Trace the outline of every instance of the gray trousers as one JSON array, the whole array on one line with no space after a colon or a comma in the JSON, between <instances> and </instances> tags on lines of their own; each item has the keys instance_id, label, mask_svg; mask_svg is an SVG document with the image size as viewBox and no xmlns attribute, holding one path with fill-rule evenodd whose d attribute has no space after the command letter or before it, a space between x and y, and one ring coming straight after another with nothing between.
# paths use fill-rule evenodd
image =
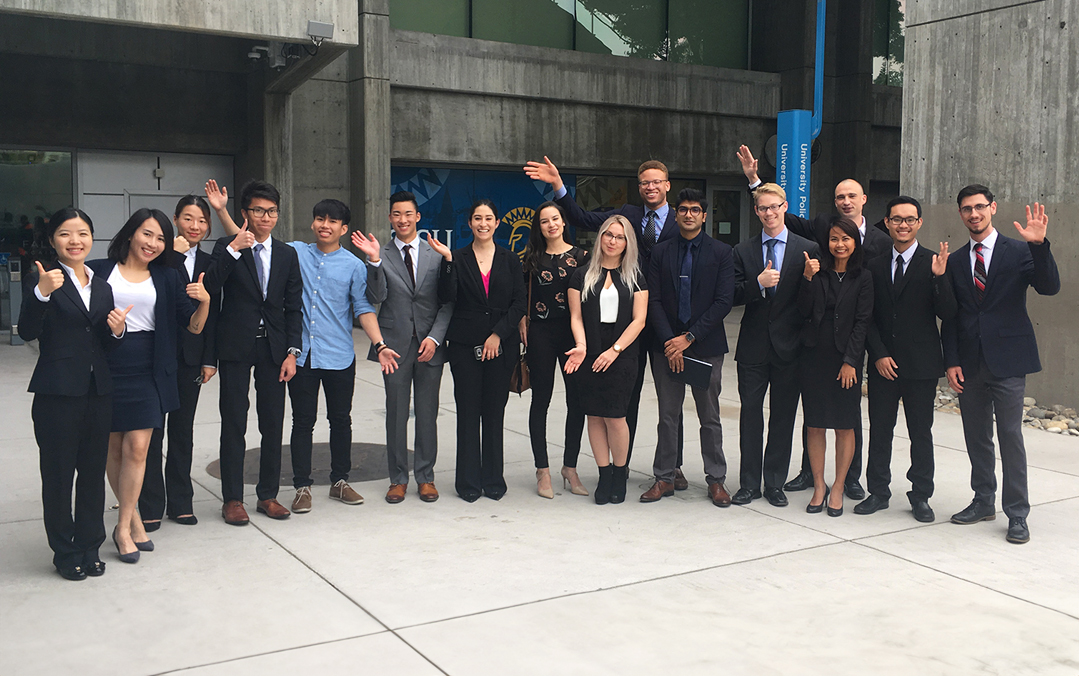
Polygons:
<instances>
[{"instance_id":1,"label":"gray trousers","mask_svg":"<svg viewBox=\"0 0 1079 676\"><path fill-rule=\"evenodd\" d=\"M995 414L1003 474L1002 497L1003 512L1010 518L1027 516L1030 508L1028 497L1026 452L1021 428L1025 387L1025 376L1002 378L994 377L981 359L978 368L975 372L964 370L963 392L959 396L966 445L971 464L971 485L976 499L990 505L995 505L996 480L995 473L995 450L993 440L993 423Z\"/></svg>"},{"instance_id":2,"label":"gray trousers","mask_svg":"<svg viewBox=\"0 0 1079 676\"><path fill-rule=\"evenodd\" d=\"M662 351L653 351L651 365L659 402L658 438L653 470L657 480L672 483L679 463L679 431L681 424L681 416L687 385L676 380ZM727 467L723 449L723 440L719 401L722 383L723 355L700 360L712 363L711 381L707 390L691 388L700 424L701 450L708 484L721 483L725 480Z\"/></svg>"},{"instance_id":3,"label":"gray trousers","mask_svg":"<svg viewBox=\"0 0 1079 676\"><path fill-rule=\"evenodd\" d=\"M407 431L413 386L415 390L415 453L413 474L418 483L434 482L434 466L437 455L437 418L440 383L444 364L433 365L416 361L420 342L414 337L398 361L398 368L393 374L384 374L386 397L386 430L389 477L392 484L407 484L409 479L407 444Z\"/></svg>"}]
</instances>

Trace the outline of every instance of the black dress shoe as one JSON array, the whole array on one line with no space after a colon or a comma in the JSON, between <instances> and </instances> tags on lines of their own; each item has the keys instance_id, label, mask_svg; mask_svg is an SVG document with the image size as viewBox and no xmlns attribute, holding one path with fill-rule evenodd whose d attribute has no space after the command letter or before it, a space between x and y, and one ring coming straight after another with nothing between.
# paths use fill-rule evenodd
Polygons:
<instances>
[{"instance_id":1,"label":"black dress shoe","mask_svg":"<svg viewBox=\"0 0 1079 676\"><path fill-rule=\"evenodd\" d=\"M484 495L490 499L498 501L505 495L505 490L499 489L494 489L490 490L485 490Z\"/></svg>"},{"instance_id":2,"label":"black dress shoe","mask_svg":"<svg viewBox=\"0 0 1079 676\"><path fill-rule=\"evenodd\" d=\"M924 523L932 523L935 519L935 515L927 500L915 499L911 499L911 506L914 517L917 521Z\"/></svg>"},{"instance_id":3,"label":"black dress shoe","mask_svg":"<svg viewBox=\"0 0 1079 676\"><path fill-rule=\"evenodd\" d=\"M858 480L851 482L845 483L844 488L844 492L847 497L852 500L863 500L866 496L865 491Z\"/></svg>"},{"instance_id":4,"label":"black dress shoe","mask_svg":"<svg viewBox=\"0 0 1079 676\"><path fill-rule=\"evenodd\" d=\"M481 492L476 492L468 491L466 492L459 493L459 495L465 502L473 503L477 501L481 495Z\"/></svg>"},{"instance_id":5,"label":"black dress shoe","mask_svg":"<svg viewBox=\"0 0 1079 676\"><path fill-rule=\"evenodd\" d=\"M952 515L950 522L961 525L968 525L984 521L989 521L994 520L996 516L994 507L975 498L969 506L960 512Z\"/></svg>"},{"instance_id":6,"label":"black dress shoe","mask_svg":"<svg viewBox=\"0 0 1079 676\"><path fill-rule=\"evenodd\" d=\"M889 499L872 494L868 498L856 505L853 509L855 514L864 515L872 514L878 511L888 509L889 505Z\"/></svg>"},{"instance_id":7,"label":"black dress shoe","mask_svg":"<svg viewBox=\"0 0 1079 676\"><path fill-rule=\"evenodd\" d=\"M105 564L103 561L97 560L83 567L88 576L97 577L102 576L105 571Z\"/></svg>"},{"instance_id":8,"label":"black dress shoe","mask_svg":"<svg viewBox=\"0 0 1079 676\"><path fill-rule=\"evenodd\" d=\"M805 490L813 487L813 479L811 473L802 471L795 478L783 485L783 491L794 492Z\"/></svg>"},{"instance_id":9,"label":"black dress shoe","mask_svg":"<svg viewBox=\"0 0 1079 676\"><path fill-rule=\"evenodd\" d=\"M1009 525L1006 538L1007 541L1014 544L1023 544L1029 542L1030 537L1025 518L1021 517L1014 517L1009 519Z\"/></svg>"},{"instance_id":10,"label":"black dress shoe","mask_svg":"<svg viewBox=\"0 0 1079 676\"><path fill-rule=\"evenodd\" d=\"M752 500L761 498L763 493L758 489L741 488L732 496L731 503L737 505L742 505L749 504Z\"/></svg>"},{"instance_id":11,"label":"black dress shoe","mask_svg":"<svg viewBox=\"0 0 1079 676\"><path fill-rule=\"evenodd\" d=\"M764 491L764 496L770 504L775 507L784 507L788 505L788 500L784 493L781 489L772 487L766 487Z\"/></svg>"},{"instance_id":12,"label":"black dress shoe","mask_svg":"<svg viewBox=\"0 0 1079 676\"><path fill-rule=\"evenodd\" d=\"M86 580L87 574L81 566L76 565L74 566L56 566L58 573L65 579L73 581L77 581Z\"/></svg>"},{"instance_id":13,"label":"black dress shoe","mask_svg":"<svg viewBox=\"0 0 1079 676\"><path fill-rule=\"evenodd\" d=\"M172 521L181 525L197 525L198 521L197 517L193 515L188 515L186 516L169 516L168 518Z\"/></svg>"}]
</instances>

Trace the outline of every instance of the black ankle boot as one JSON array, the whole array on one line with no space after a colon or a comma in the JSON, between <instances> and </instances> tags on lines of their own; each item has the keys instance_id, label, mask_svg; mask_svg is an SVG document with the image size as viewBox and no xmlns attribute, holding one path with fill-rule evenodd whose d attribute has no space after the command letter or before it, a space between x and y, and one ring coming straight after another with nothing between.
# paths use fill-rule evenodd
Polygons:
<instances>
[{"instance_id":1,"label":"black ankle boot","mask_svg":"<svg viewBox=\"0 0 1079 676\"><path fill-rule=\"evenodd\" d=\"M626 487L628 475L628 466L613 466L613 473L611 490L610 495L610 502L614 504L619 504L624 502L626 494Z\"/></svg>"},{"instance_id":2,"label":"black ankle boot","mask_svg":"<svg viewBox=\"0 0 1079 676\"><path fill-rule=\"evenodd\" d=\"M611 494L614 471L613 466L609 465L607 466L599 467L599 481L594 494L596 504L601 505L608 504L611 500Z\"/></svg>"}]
</instances>

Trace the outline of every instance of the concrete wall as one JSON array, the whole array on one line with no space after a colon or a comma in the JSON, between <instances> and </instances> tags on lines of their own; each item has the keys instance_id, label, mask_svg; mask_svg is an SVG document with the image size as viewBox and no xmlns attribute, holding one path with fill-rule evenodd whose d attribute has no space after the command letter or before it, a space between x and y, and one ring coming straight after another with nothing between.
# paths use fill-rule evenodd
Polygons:
<instances>
[{"instance_id":1,"label":"concrete wall","mask_svg":"<svg viewBox=\"0 0 1079 676\"><path fill-rule=\"evenodd\" d=\"M1023 219L1024 205L1037 201L1046 204L1050 222L1048 235L1061 273L1062 293L1055 297L1028 296L1029 311L1037 329L1043 372L1028 378L1028 392L1045 403L1079 403L1079 308L1073 296L1079 280L1079 241L1076 237L1075 213L1079 212L1079 56L1079 3L1069 0L1030 2L995 0L908 0L901 175L903 191L920 199L927 206L922 240L930 243L947 238L955 248L969 239L956 211L955 195L962 186L978 181L995 191L999 209L993 224L1003 235L1016 236L1012 221Z\"/></svg>"}]
</instances>

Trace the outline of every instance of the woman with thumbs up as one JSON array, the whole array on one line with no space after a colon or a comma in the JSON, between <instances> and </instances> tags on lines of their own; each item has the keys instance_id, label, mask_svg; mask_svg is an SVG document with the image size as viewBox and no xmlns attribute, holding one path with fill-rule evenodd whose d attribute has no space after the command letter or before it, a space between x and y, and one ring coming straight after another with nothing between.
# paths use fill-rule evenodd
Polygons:
<instances>
[{"instance_id":1,"label":"woman with thumbs up","mask_svg":"<svg viewBox=\"0 0 1079 676\"><path fill-rule=\"evenodd\" d=\"M44 523L56 570L66 579L75 581L104 574L105 566L97 552L106 537L103 519L105 498L104 481L111 418L113 385L106 354L121 344L125 324L123 311L115 309L111 287L83 264L93 245L93 225L90 217L79 209L65 208L36 227L33 251L37 269L26 277L18 331L23 340L39 340L39 357L28 390L34 393L32 416L36 440L39 446ZM71 502L73 483L75 488L74 515Z\"/></svg>"},{"instance_id":2,"label":"woman with thumbs up","mask_svg":"<svg viewBox=\"0 0 1079 676\"><path fill-rule=\"evenodd\" d=\"M110 484L119 501L118 523L112 536L123 563L136 563L141 551L152 551L153 547L137 511L137 504L142 486L148 449L153 431L163 427L164 414L180 407L177 380L177 346L179 330L184 327L193 334L202 333L209 313L210 299L200 279L193 284L185 285L176 269L167 264L173 257L174 240L172 222L162 211L141 208L132 215L110 243L107 260L97 260L89 264L112 288L116 308L126 308L127 335L121 348L110 354L109 361L115 384L107 473Z\"/></svg>"}]
</instances>

